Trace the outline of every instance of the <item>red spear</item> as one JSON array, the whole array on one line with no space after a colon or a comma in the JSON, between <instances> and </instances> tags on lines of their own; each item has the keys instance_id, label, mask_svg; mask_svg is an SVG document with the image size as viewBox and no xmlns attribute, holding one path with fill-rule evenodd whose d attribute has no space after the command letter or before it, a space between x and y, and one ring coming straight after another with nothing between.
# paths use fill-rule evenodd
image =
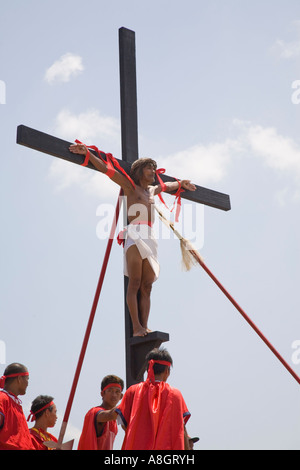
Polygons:
<instances>
[{"instance_id":1,"label":"red spear","mask_svg":"<svg viewBox=\"0 0 300 470\"><path fill-rule=\"evenodd\" d=\"M63 449L69 447L65 444L62 445L69 418L78 382L87 347L93 323L105 275L113 242L115 232L118 221L122 199L121 197L122 193L121 189L119 196L112 225L102 266L93 302L82 346L77 365L71 389L65 412L59 435L58 443L53 443L49 440L49 447ZM48 442L44 444L48 446Z\"/></svg>"}]
</instances>

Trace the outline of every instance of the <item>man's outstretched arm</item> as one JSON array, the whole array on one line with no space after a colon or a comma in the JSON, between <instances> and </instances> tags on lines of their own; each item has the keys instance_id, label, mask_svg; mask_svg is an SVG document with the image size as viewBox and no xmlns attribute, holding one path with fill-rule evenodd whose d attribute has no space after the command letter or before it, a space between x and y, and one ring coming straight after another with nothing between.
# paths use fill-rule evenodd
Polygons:
<instances>
[{"instance_id":1,"label":"man's outstretched arm","mask_svg":"<svg viewBox=\"0 0 300 470\"><path fill-rule=\"evenodd\" d=\"M191 191L195 191L197 187L193 184L192 184L190 180L181 180L180 182L176 181L172 182L166 182L165 185L166 189L164 191L170 193L175 191L179 188L179 184L180 184L182 189L188 190ZM160 184L155 187L155 191L154 193L155 195L159 194L162 190L162 188Z\"/></svg>"},{"instance_id":2,"label":"man's outstretched arm","mask_svg":"<svg viewBox=\"0 0 300 470\"><path fill-rule=\"evenodd\" d=\"M114 182L120 186L123 190L125 195L133 191L134 189L132 185L128 179L122 174L117 170L115 170L115 173L109 178ZM90 153L89 160L97 170L98 170L102 173L106 174L108 170L107 166L101 159L97 157L91 152ZM89 149L83 144L73 144L68 148L72 153L79 154L86 156Z\"/></svg>"},{"instance_id":3,"label":"man's outstretched arm","mask_svg":"<svg viewBox=\"0 0 300 470\"><path fill-rule=\"evenodd\" d=\"M118 413L115 411L116 407L109 410L101 410L101 412L97 414L97 422L102 423L116 420L118 416Z\"/></svg>"}]
</instances>

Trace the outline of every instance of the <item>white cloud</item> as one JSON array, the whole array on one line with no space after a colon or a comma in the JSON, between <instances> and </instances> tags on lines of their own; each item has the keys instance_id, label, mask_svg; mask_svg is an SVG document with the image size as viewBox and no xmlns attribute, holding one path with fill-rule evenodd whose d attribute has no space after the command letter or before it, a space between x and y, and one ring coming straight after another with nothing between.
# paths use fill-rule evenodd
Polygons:
<instances>
[{"instance_id":1,"label":"white cloud","mask_svg":"<svg viewBox=\"0 0 300 470\"><path fill-rule=\"evenodd\" d=\"M276 129L272 127L264 127L247 122L238 120L233 120L235 137L218 143L200 144L160 159L161 166L165 167L168 174L177 175L181 178L189 177L204 184L217 183L225 178L229 173L234 161L242 155L250 155L260 160L262 164L278 172L291 177L298 182L300 182L300 147L289 137L280 135Z\"/></svg>"},{"instance_id":2,"label":"white cloud","mask_svg":"<svg viewBox=\"0 0 300 470\"><path fill-rule=\"evenodd\" d=\"M75 55L71 53L67 53L59 58L60 59L53 63L47 70L45 74L45 80L50 84L57 82L66 82L70 81L71 77L77 75L83 71L84 67L82 62L82 58L78 55Z\"/></svg>"},{"instance_id":3,"label":"white cloud","mask_svg":"<svg viewBox=\"0 0 300 470\"><path fill-rule=\"evenodd\" d=\"M279 134L275 128L263 128L260 126L255 126L248 129L248 141L250 146L255 153L257 155L261 157L267 166L277 171L288 173L300 180L300 149L293 140L288 137L285 137Z\"/></svg>"},{"instance_id":4,"label":"white cloud","mask_svg":"<svg viewBox=\"0 0 300 470\"><path fill-rule=\"evenodd\" d=\"M83 141L88 145L92 145L92 141L96 142L96 140L104 151L105 146L115 144L116 141L120 142L120 126L118 121L114 118L101 115L98 110L93 109L77 114L72 114L68 109L64 109L56 116L54 127L54 132L63 138L74 141L76 138Z\"/></svg>"},{"instance_id":5,"label":"white cloud","mask_svg":"<svg viewBox=\"0 0 300 470\"><path fill-rule=\"evenodd\" d=\"M250 151L253 156L260 159L263 163L265 165L272 169L285 175L292 176L294 180L298 183L300 182L300 147L289 137L280 135L276 129L272 127L264 127L236 120L235 123L236 128L241 132L238 138L240 142L240 148L242 148L246 151Z\"/></svg>"},{"instance_id":6,"label":"white cloud","mask_svg":"<svg viewBox=\"0 0 300 470\"><path fill-rule=\"evenodd\" d=\"M62 109L55 119L54 128L50 131L61 138L72 141L79 139L87 145L95 145L105 152L114 153L119 146L120 140L120 125L116 118L110 117L102 116L98 110L92 109L77 115L72 113L67 109ZM86 194L103 199L107 199L118 195L118 188L106 177L100 173L62 160L54 159L51 164L49 171L49 178L54 182L56 191L62 191L73 187L77 187ZM114 154L117 158L120 156Z\"/></svg>"},{"instance_id":7,"label":"white cloud","mask_svg":"<svg viewBox=\"0 0 300 470\"><path fill-rule=\"evenodd\" d=\"M295 203L300 203L300 146L290 137L281 135L274 127L265 127L248 122L237 120L233 120L234 138L217 143L201 144L160 159L161 166L165 167L168 174L182 178L189 178L201 185L213 185L221 181L228 176L234 167L235 162L240 158L256 159L258 169L260 164L281 176L283 188L278 188L274 197L278 204L282 206L288 201Z\"/></svg>"},{"instance_id":8,"label":"white cloud","mask_svg":"<svg viewBox=\"0 0 300 470\"><path fill-rule=\"evenodd\" d=\"M275 42L274 48L275 50L278 54L280 58L285 59L292 59L299 56L300 54L300 21L294 21L293 23L293 27L296 31L296 32L299 37L299 38L292 41L286 41L279 39Z\"/></svg>"},{"instance_id":9,"label":"white cloud","mask_svg":"<svg viewBox=\"0 0 300 470\"><path fill-rule=\"evenodd\" d=\"M276 48L279 54L280 58L287 59L295 58L296 57L300 55L300 41L286 42L282 40L277 40L275 44L275 48Z\"/></svg>"},{"instance_id":10,"label":"white cloud","mask_svg":"<svg viewBox=\"0 0 300 470\"><path fill-rule=\"evenodd\" d=\"M55 191L58 192L73 188L77 188L81 192L88 196L99 198L101 200L107 200L113 197L117 198L119 192L118 189L114 183L102 173L67 162L63 160L54 159L50 167L48 176L55 186Z\"/></svg>"},{"instance_id":11,"label":"white cloud","mask_svg":"<svg viewBox=\"0 0 300 470\"><path fill-rule=\"evenodd\" d=\"M220 143L200 144L161 159L160 161L166 169L168 174L176 176L183 179L188 178L194 181L198 181L204 184L216 183L223 179L227 174L234 156L240 149L240 144L238 140L233 140L229 139Z\"/></svg>"},{"instance_id":12,"label":"white cloud","mask_svg":"<svg viewBox=\"0 0 300 470\"><path fill-rule=\"evenodd\" d=\"M243 152L252 158L259 159L263 166L280 175L283 187L278 187L275 191L274 198L280 207L284 206L288 203L300 203L300 146L290 137L281 135L275 128L269 127L264 127L240 121L235 121L236 126L240 133L239 138Z\"/></svg>"}]
</instances>

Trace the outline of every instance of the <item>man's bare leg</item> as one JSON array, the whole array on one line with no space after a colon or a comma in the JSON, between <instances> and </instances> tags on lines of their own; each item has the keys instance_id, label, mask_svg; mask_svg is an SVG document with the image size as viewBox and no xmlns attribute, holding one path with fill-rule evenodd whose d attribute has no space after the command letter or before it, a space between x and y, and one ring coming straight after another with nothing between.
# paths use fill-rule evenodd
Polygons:
<instances>
[{"instance_id":1,"label":"man's bare leg","mask_svg":"<svg viewBox=\"0 0 300 470\"><path fill-rule=\"evenodd\" d=\"M140 292L139 306L140 320L141 325L145 328L148 333L151 331L148 327L148 321L150 310L150 299L153 282L155 281L155 275L153 270L148 260L144 259L142 266L142 274Z\"/></svg>"},{"instance_id":2,"label":"man's bare leg","mask_svg":"<svg viewBox=\"0 0 300 470\"><path fill-rule=\"evenodd\" d=\"M133 332L133 336L145 336L147 332L146 328L142 326L139 317L138 294L139 290L141 286L142 274L142 267L143 261L136 246L134 245L129 247L126 254L127 259L127 263L128 275L129 279L126 299L132 322Z\"/></svg>"}]
</instances>

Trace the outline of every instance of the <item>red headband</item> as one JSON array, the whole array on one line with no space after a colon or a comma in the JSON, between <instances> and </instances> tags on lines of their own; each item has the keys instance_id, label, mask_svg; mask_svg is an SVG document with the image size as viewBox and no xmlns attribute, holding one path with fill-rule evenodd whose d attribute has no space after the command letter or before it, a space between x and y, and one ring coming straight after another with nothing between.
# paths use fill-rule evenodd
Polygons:
<instances>
[{"instance_id":1,"label":"red headband","mask_svg":"<svg viewBox=\"0 0 300 470\"><path fill-rule=\"evenodd\" d=\"M110 383L101 390L103 392L109 388L113 387L117 387L118 388L122 391L122 388L120 384L116 383Z\"/></svg>"},{"instance_id":2,"label":"red headband","mask_svg":"<svg viewBox=\"0 0 300 470\"><path fill-rule=\"evenodd\" d=\"M171 363L167 361L154 360L150 360L149 363L147 380L154 383L155 381L155 376L153 368L154 364L159 364L171 367Z\"/></svg>"},{"instance_id":3,"label":"red headband","mask_svg":"<svg viewBox=\"0 0 300 470\"><path fill-rule=\"evenodd\" d=\"M5 384L5 382L6 378L10 378L20 376L29 376L29 374L28 372L24 372L22 373L18 373L6 375L4 375L1 377L0 378L0 388L4 388Z\"/></svg>"},{"instance_id":4,"label":"red headband","mask_svg":"<svg viewBox=\"0 0 300 470\"><path fill-rule=\"evenodd\" d=\"M27 421L29 421L31 416L31 422L32 422L36 419L36 415L41 412L51 407L54 403L52 400L51 402L44 406L38 410L34 412L30 411L30 413L27 419Z\"/></svg>"}]
</instances>

